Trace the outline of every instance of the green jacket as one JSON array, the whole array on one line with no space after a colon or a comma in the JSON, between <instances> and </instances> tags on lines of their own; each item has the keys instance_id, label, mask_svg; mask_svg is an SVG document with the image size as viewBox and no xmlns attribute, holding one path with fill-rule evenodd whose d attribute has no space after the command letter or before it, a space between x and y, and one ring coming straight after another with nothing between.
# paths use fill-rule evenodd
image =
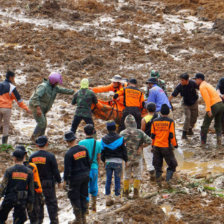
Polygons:
<instances>
[{"instance_id":1,"label":"green jacket","mask_svg":"<svg viewBox=\"0 0 224 224\"><path fill-rule=\"evenodd\" d=\"M40 106L41 109L43 113L47 113L51 108L53 104L57 94L58 93L66 94L71 95L74 93L74 90L63 88L62 88L58 86L53 87L49 82L48 80L44 79L44 80L36 89L32 95L29 101L29 107L32 109L38 106Z\"/></svg>"},{"instance_id":2,"label":"green jacket","mask_svg":"<svg viewBox=\"0 0 224 224\"><path fill-rule=\"evenodd\" d=\"M91 110L91 105L93 104L97 104L98 102L97 98L94 92L88 89L80 89L80 90L76 92L74 96L72 101L72 105L78 104L77 105L77 106L75 114L76 116L85 117L91 118L92 117Z\"/></svg>"}]
</instances>

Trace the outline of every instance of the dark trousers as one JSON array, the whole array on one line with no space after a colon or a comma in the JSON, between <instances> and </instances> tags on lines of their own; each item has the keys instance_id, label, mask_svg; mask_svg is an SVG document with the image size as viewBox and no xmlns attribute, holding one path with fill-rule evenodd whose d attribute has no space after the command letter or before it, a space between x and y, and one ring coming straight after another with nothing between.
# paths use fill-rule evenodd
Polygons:
<instances>
[{"instance_id":1,"label":"dark trousers","mask_svg":"<svg viewBox=\"0 0 224 224\"><path fill-rule=\"evenodd\" d=\"M84 120L86 124L92 124L94 125L93 119L90 117L85 117L77 116L75 115L73 120L71 130L72 132L76 133L76 131L81 121Z\"/></svg>"},{"instance_id":2,"label":"dark trousers","mask_svg":"<svg viewBox=\"0 0 224 224\"><path fill-rule=\"evenodd\" d=\"M87 176L72 182L69 186L68 197L69 198L71 203L73 207L77 208L83 213L85 213L87 208L87 204L88 190L89 177Z\"/></svg>"},{"instance_id":3,"label":"dark trousers","mask_svg":"<svg viewBox=\"0 0 224 224\"><path fill-rule=\"evenodd\" d=\"M13 224L22 224L27 220L26 211L26 206L24 204L20 204L10 203L9 201L5 202L5 200L4 200L0 208L0 224L4 224L8 217L9 212L14 208L13 219Z\"/></svg>"},{"instance_id":4,"label":"dark trousers","mask_svg":"<svg viewBox=\"0 0 224 224\"><path fill-rule=\"evenodd\" d=\"M44 185L42 185L44 197L45 197L45 204L46 204L49 216L51 222L49 223L54 224L58 224L58 209L57 200L56 196L55 187L52 182L53 187L44 187ZM40 204L39 219L39 223L41 224L43 222L44 216L44 204Z\"/></svg>"},{"instance_id":5,"label":"dark trousers","mask_svg":"<svg viewBox=\"0 0 224 224\"><path fill-rule=\"evenodd\" d=\"M133 115L135 119L137 124L137 128L140 129L141 127L141 113L139 108L135 107L126 107L123 112L123 113L120 124L119 128L119 132L120 132L125 129L125 125L124 123L125 119L129 114Z\"/></svg>"},{"instance_id":6,"label":"dark trousers","mask_svg":"<svg viewBox=\"0 0 224 224\"><path fill-rule=\"evenodd\" d=\"M156 171L162 173L163 160L164 158L168 166L167 170L169 170L175 172L178 164L172 149L170 148L166 148L154 147L153 158L153 165Z\"/></svg>"},{"instance_id":7,"label":"dark trousers","mask_svg":"<svg viewBox=\"0 0 224 224\"><path fill-rule=\"evenodd\" d=\"M221 102L219 102L211 107L212 112L213 116L211 117L208 116L206 112L203 123L201 127L201 136L205 136L205 138L206 138L208 131L210 125L213 119L215 119L215 125L214 123L215 130L217 135L221 135L222 131L222 118L224 111L224 104Z\"/></svg>"},{"instance_id":8,"label":"dark trousers","mask_svg":"<svg viewBox=\"0 0 224 224\"><path fill-rule=\"evenodd\" d=\"M41 203L42 203L40 199L40 194L36 193L35 192L34 205L33 203L33 208L32 212L28 212L28 214L30 221L31 224L37 224L42 223L40 222L44 220L42 219L43 220L39 220L40 208Z\"/></svg>"}]
</instances>

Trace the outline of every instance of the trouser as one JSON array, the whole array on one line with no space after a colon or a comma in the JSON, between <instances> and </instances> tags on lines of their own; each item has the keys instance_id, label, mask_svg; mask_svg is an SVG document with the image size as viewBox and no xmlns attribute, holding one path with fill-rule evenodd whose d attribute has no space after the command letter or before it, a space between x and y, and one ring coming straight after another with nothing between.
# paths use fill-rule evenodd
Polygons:
<instances>
[{"instance_id":1,"label":"trouser","mask_svg":"<svg viewBox=\"0 0 224 224\"><path fill-rule=\"evenodd\" d=\"M211 109L213 116L211 117L210 118L206 112L203 123L201 127L201 136L206 139L206 138L208 131L210 125L214 117L215 121L214 127L217 135L221 135L222 131L222 118L224 111L224 104L221 102L219 102L212 106Z\"/></svg>"},{"instance_id":2,"label":"trouser","mask_svg":"<svg viewBox=\"0 0 224 224\"><path fill-rule=\"evenodd\" d=\"M125 123L124 125L125 119L129 114L133 115L135 119L137 124L137 128L140 129L141 127L141 113L139 108L135 107L126 107L123 112L123 113L120 124L119 128L119 132L120 132L125 129Z\"/></svg>"},{"instance_id":3,"label":"trouser","mask_svg":"<svg viewBox=\"0 0 224 224\"><path fill-rule=\"evenodd\" d=\"M42 184L43 194L44 194L45 200L45 204L46 204L51 224L58 224L58 208L56 195L55 188L54 184L52 182L52 186L46 186L45 188L44 184ZM44 204L40 204L39 219L39 223L43 223L44 215ZM42 183L44 182L42 180L41 183Z\"/></svg>"},{"instance_id":4,"label":"trouser","mask_svg":"<svg viewBox=\"0 0 224 224\"><path fill-rule=\"evenodd\" d=\"M128 162L128 167L125 166L124 173L124 178L127 179L131 179L133 174L133 179L141 180L142 178L142 172L143 168L142 163L142 158L141 158L136 161L132 161Z\"/></svg>"},{"instance_id":5,"label":"trouser","mask_svg":"<svg viewBox=\"0 0 224 224\"><path fill-rule=\"evenodd\" d=\"M166 148L154 147L153 158L153 165L157 173L162 173L163 160L164 158L168 166L167 171L169 170L175 172L178 164L172 149L170 148Z\"/></svg>"},{"instance_id":6,"label":"trouser","mask_svg":"<svg viewBox=\"0 0 224 224\"><path fill-rule=\"evenodd\" d=\"M198 101L196 101L194 105L188 106L183 104L184 113L185 115L185 119L184 124L183 131L189 131L189 129L193 128L197 120L198 114Z\"/></svg>"},{"instance_id":7,"label":"trouser","mask_svg":"<svg viewBox=\"0 0 224 224\"><path fill-rule=\"evenodd\" d=\"M105 189L106 195L110 195L111 194L111 190L112 176L114 172L115 189L115 196L119 196L120 194L120 185L122 169L122 165L121 163L117 163L110 162L106 163L106 182Z\"/></svg>"},{"instance_id":8,"label":"trouser","mask_svg":"<svg viewBox=\"0 0 224 224\"><path fill-rule=\"evenodd\" d=\"M11 114L11 109L9 108L0 108L0 127L3 127L3 136L8 136L9 131L9 127Z\"/></svg>"},{"instance_id":9,"label":"trouser","mask_svg":"<svg viewBox=\"0 0 224 224\"><path fill-rule=\"evenodd\" d=\"M146 165L148 171L153 171L154 169L154 167L152 163L153 157L153 153L151 151L151 146L149 146L144 148L143 149L143 154Z\"/></svg>"},{"instance_id":10,"label":"trouser","mask_svg":"<svg viewBox=\"0 0 224 224\"><path fill-rule=\"evenodd\" d=\"M92 169L91 168L89 177L88 190L88 194L91 194L93 196L97 196L98 192L98 169ZM89 201L89 197L88 195L87 201Z\"/></svg>"},{"instance_id":11,"label":"trouser","mask_svg":"<svg viewBox=\"0 0 224 224\"><path fill-rule=\"evenodd\" d=\"M4 224L8 217L9 212L14 208L13 217L13 224L23 224L27 219L26 212L26 208L25 204L20 204L10 203L8 200L7 202L4 200L0 208L0 224Z\"/></svg>"},{"instance_id":12,"label":"trouser","mask_svg":"<svg viewBox=\"0 0 224 224\"><path fill-rule=\"evenodd\" d=\"M82 178L72 182L69 186L68 197L69 198L71 203L73 207L78 208L83 213L85 213L87 208L88 187L89 178L88 176Z\"/></svg>"},{"instance_id":13,"label":"trouser","mask_svg":"<svg viewBox=\"0 0 224 224\"><path fill-rule=\"evenodd\" d=\"M45 132L47 125L46 113L43 113L43 110L42 113L40 116L37 115L36 108L31 108L33 113L34 119L36 120L36 124L37 123L33 133L34 136L37 137L41 136L45 134Z\"/></svg>"},{"instance_id":14,"label":"trouser","mask_svg":"<svg viewBox=\"0 0 224 224\"><path fill-rule=\"evenodd\" d=\"M72 123L71 131L75 133L76 133L76 131L81 121L84 120L86 124L90 124L94 125L94 123L92 117L83 117L75 115Z\"/></svg>"},{"instance_id":15,"label":"trouser","mask_svg":"<svg viewBox=\"0 0 224 224\"><path fill-rule=\"evenodd\" d=\"M35 194L33 208L32 212L28 212L28 214L30 221L31 224L37 224L42 223L39 220L40 206L42 202L41 202L40 198L40 194L36 193Z\"/></svg>"}]
</instances>

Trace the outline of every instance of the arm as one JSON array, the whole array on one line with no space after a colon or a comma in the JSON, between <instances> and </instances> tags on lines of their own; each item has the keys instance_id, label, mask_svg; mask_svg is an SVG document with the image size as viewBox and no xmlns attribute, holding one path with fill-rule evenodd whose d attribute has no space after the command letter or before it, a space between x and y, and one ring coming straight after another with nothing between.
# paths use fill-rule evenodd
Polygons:
<instances>
[{"instance_id":1,"label":"arm","mask_svg":"<svg viewBox=\"0 0 224 224\"><path fill-rule=\"evenodd\" d=\"M155 91L153 90L149 90L149 96L147 100L147 104L148 103L152 102L156 104L156 100Z\"/></svg>"},{"instance_id":2,"label":"arm","mask_svg":"<svg viewBox=\"0 0 224 224\"><path fill-rule=\"evenodd\" d=\"M32 170L29 174L28 190L28 203L33 204L34 202L34 182Z\"/></svg>"},{"instance_id":3,"label":"arm","mask_svg":"<svg viewBox=\"0 0 224 224\"><path fill-rule=\"evenodd\" d=\"M200 88L200 91L203 99L204 99L206 106L206 111L209 112L211 111L211 106L210 97L206 87L202 87L204 88Z\"/></svg>"},{"instance_id":4,"label":"arm","mask_svg":"<svg viewBox=\"0 0 224 224\"><path fill-rule=\"evenodd\" d=\"M69 171L70 163L68 152L65 154L64 161L64 181L67 182L68 182L69 175Z\"/></svg>"},{"instance_id":5,"label":"arm","mask_svg":"<svg viewBox=\"0 0 224 224\"><path fill-rule=\"evenodd\" d=\"M4 196L4 193L6 188L8 184L8 180L9 176L8 178L8 172L6 171L4 175L3 179L0 185L0 198Z\"/></svg>"},{"instance_id":6,"label":"arm","mask_svg":"<svg viewBox=\"0 0 224 224\"><path fill-rule=\"evenodd\" d=\"M174 90L170 97L169 98L170 103L173 98L174 97L175 97L180 93L181 89L181 84L177 85L177 86Z\"/></svg>"},{"instance_id":7,"label":"arm","mask_svg":"<svg viewBox=\"0 0 224 224\"><path fill-rule=\"evenodd\" d=\"M128 160L127 150L125 145L123 141L122 147L121 145L123 153L123 159L126 163Z\"/></svg>"},{"instance_id":8,"label":"arm","mask_svg":"<svg viewBox=\"0 0 224 224\"><path fill-rule=\"evenodd\" d=\"M43 85L39 85L35 91L35 92L30 100L31 102L32 100L32 104L34 107L38 107L36 106L40 107L41 103L40 104L40 99L44 96L46 88L45 89L45 85L41 84Z\"/></svg>"},{"instance_id":9,"label":"arm","mask_svg":"<svg viewBox=\"0 0 224 224\"><path fill-rule=\"evenodd\" d=\"M113 84L111 84L107 86L101 86L92 88L92 91L95 93L100 93L112 91L115 90L113 88Z\"/></svg>"},{"instance_id":10,"label":"arm","mask_svg":"<svg viewBox=\"0 0 224 224\"><path fill-rule=\"evenodd\" d=\"M144 118L142 118L141 123L141 130L145 132L146 127L146 123Z\"/></svg>"},{"instance_id":11,"label":"arm","mask_svg":"<svg viewBox=\"0 0 224 224\"><path fill-rule=\"evenodd\" d=\"M57 93L65 94L70 95L74 94L74 90L70 89L64 88L58 86L56 87L57 89Z\"/></svg>"},{"instance_id":12,"label":"arm","mask_svg":"<svg viewBox=\"0 0 224 224\"><path fill-rule=\"evenodd\" d=\"M97 104L98 102L97 98L95 94L96 93L93 93L93 97L92 100L94 104Z\"/></svg>"},{"instance_id":13,"label":"arm","mask_svg":"<svg viewBox=\"0 0 224 224\"><path fill-rule=\"evenodd\" d=\"M144 108L145 104L144 94L142 92L140 100L141 104L140 103L141 106L139 107Z\"/></svg>"},{"instance_id":14,"label":"arm","mask_svg":"<svg viewBox=\"0 0 224 224\"><path fill-rule=\"evenodd\" d=\"M172 145L176 148L178 147L177 140L176 142L175 130L175 126L173 120L170 126L170 141Z\"/></svg>"},{"instance_id":15,"label":"arm","mask_svg":"<svg viewBox=\"0 0 224 224\"><path fill-rule=\"evenodd\" d=\"M151 133L152 145L153 147L155 140L156 135L155 132L154 123L153 121L151 128Z\"/></svg>"},{"instance_id":16,"label":"arm","mask_svg":"<svg viewBox=\"0 0 224 224\"><path fill-rule=\"evenodd\" d=\"M12 98L15 99L19 107L27 111L28 113L29 111L29 110L27 106L23 101L24 100L22 100L20 95L16 89L15 87L12 93Z\"/></svg>"},{"instance_id":17,"label":"arm","mask_svg":"<svg viewBox=\"0 0 224 224\"><path fill-rule=\"evenodd\" d=\"M72 105L75 105L77 102L77 97L78 93L77 91L73 97L72 101Z\"/></svg>"},{"instance_id":18,"label":"arm","mask_svg":"<svg viewBox=\"0 0 224 224\"><path fill-rule=\"evenodd\" d=\"M56 159L54 155L52 155L52 169L54 177L56 181L56 182L60 184L62 180L61 179L60 173L58 169L58 165Z\"/></svg>"}]
</instances>

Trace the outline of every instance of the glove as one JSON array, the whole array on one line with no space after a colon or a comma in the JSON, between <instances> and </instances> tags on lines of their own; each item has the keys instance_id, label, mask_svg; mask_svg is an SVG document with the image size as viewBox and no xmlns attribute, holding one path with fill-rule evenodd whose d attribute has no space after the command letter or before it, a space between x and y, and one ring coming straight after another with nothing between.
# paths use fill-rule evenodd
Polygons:
<instances>
[{"instance_id":1,"label":"glove","mask_svg":"<svg viewBox=\"0 0 224 224\"><path fill-rule=\"evenodd\" d=\"M41 206L42 204L43 206L45 202L45 198L43 194L40 194L39 197Z\"/></svg>"},{"instance_id":2,"label":"glove","mask_svg":"<svg viewBox=\"0 0 224 224\"><path fill-rule=\"evenodd\" d=\"M33 210L33 203L28 203L27 205L27 209L28 213L31 213Z\"/></svg>"}]
</instances>

